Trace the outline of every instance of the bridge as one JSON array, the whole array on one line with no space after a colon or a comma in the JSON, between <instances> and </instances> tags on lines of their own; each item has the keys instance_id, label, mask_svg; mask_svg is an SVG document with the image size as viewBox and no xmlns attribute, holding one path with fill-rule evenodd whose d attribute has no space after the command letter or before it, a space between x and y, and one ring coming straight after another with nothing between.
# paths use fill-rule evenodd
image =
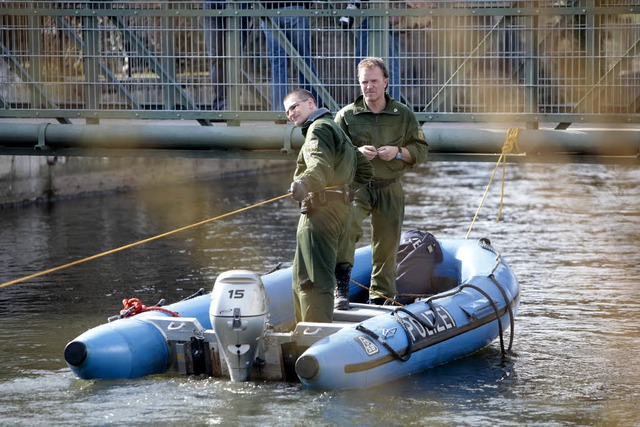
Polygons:
<instances>
[{"instance_id":1,"label":"bridge","mask_svg":"<svg viewBox=\"0 0 640 427\"><path fill-rule=\"evenodd\" d=\"M412 108L423 125L433 154L442 158L480 158L500 152L508 128L519 128L520 160L550 160L568 154L590 161L639 162L640 142L640 9L636 0L471 1L429 0L392 1L382 0L271 2L156 1L135 0L129 1L8 1L0 3L2 28L0 42L0 155L118 156L154 154L167 156L290 158L302 141L298 130L288 125L277 96L297 86L310 88L333 113L360 93L354 67L362 56L382 56L390 67L390 93ZM280 26L286 19L300 25L287 32ZM149 123L166 120L167 125L160 127Z\"/></svg>"}]
</instances>

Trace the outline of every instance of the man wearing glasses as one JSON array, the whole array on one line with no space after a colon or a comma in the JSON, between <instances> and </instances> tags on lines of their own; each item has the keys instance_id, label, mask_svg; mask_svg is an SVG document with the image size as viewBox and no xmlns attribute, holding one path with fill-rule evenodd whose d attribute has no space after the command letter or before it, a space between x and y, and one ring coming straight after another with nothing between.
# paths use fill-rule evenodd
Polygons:
<instances>
[{"instance_id":1,"label":"man wearing glasses","mask_svg":"<svg viewBox=\"0 0 640 427\"><path fill-rule=\"evenodd\" d=\"M305 141L297 158L297 164L290 189L293 199L300 203L301 213L297 229L292 278L295 322L333 322L334 294L336 286L336 261L338 248L345 235L345 229L351 214L351 186L365 185L373 175L371 163L355 147L334 121L331 113L325 108L318 108L312 94L304 89L296 89L286 95L283 102L287 118L302 130Z\"/></svg>"}]
</instances>

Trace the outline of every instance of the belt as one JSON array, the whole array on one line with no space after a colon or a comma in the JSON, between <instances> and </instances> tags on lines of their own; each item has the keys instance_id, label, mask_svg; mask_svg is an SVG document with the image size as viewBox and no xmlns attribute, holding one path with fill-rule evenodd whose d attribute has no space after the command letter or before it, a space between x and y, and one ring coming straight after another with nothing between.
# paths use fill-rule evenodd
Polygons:
<instances>
[{"instance_id":1,"label":"belt","mask_svg":"<svg viewBox=\"0 0 640 427\"><path fill-rule=\"evenodd\" d=\"M372 189L381 189L387 187L387 186L397 182L397 178L392 178L394 179L378 180L372 180L367 183L367 187L371 188Z\"/></svg>"},{"instance_id":2,"label":"belt","mask_svg":"<svg viewBox=\"0 0 640 427\"><path fill-rule=\"evenodd\" d=\"M325 204L330 201L342 201L349 204L349 193L339 190L323 190L325 191L310 193L312 194L310 199L313 206L320 206Z\"/></svg>"},{"instance_id":3,"label":"belt","mask_svg":"<svg viewBox=\"0 0 640 427\"><path fill-rule=\"evenodd\" d=\"M351 204L353 195L345 184L346 190L327 190L309 193L309 196L301 202L301 214L310 214L315 210L320 208L330 202L339 201L346 204Z\"/></svg>"}]
</instances>

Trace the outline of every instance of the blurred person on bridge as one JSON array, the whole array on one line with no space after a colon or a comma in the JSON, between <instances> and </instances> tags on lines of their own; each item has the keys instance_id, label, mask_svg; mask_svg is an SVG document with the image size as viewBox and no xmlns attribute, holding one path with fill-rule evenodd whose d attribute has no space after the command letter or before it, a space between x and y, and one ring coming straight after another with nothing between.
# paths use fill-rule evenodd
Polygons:
<instances>
[{"instance_id":1,"label":"blurred person on bridge","mask_svg":"<svg viewBox=\"0 0 640 427\"><path fill-rule=\"evenodd\" d=\"M203 16L203 22L205 46L208 57L211 59L210 72L210 76L215 92L215 97L211 106L212 110L224 110L226 107L226 90L228 85L225 61L228 56L226 49L227 38L231 33L227 31L228 24L226 16ZM252 21L250 16L244 16L240 15L240 29L239 40L242 50L246 46L249 30L252 26ZM205 0L204 10L218 10L227 8L229 0ZM250 4L246 2L238 2L237 4L239 9L244 10L249 9Z\"/></svg>"},{"instance_id":2,"label":"blurred person on bridge","mask_svg":"<svg viewBox=\"0 0 640 427\"><path fill-rule=\"evenodd\" d=\"M287 12L309 9L313 2L309 0L280 1L276 0L261 3L265 9L276 9L283 12L274 17L262 17L261 27L264 31L270 60L272 90L271 95L271 108L275 110L290 89L289 83L290 63L285 47L279 41L276 32L280 30L297 52L299 57L303 59L313 75L317 75L315 64L311 57L312 51L310 27L310 18L306 16L291 16ZM303 71L298 67L290 67L294 70L297 70L299 87L309 90L313 94L318 106L322 106L323 102L304 75ZM273 30L268 24L269 20L274 26Z\"/></svg>"}]
</instances>

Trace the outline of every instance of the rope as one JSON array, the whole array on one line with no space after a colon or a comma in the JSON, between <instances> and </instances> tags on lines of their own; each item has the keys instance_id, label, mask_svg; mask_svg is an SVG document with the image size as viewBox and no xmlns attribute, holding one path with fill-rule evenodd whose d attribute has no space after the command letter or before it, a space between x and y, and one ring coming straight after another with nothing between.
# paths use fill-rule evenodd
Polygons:
<instances>
[{"instance_id":1,"label":"rope","mask_svg":"<svg viewBox=\"0 0 640 427\"><path fill-rule=\"evenodd\" d=\"M407 335L408 344L406 349L404 355L401 355L397 352L382 338L373 331L367 328L361 324L358 324L355 329L360 331L370 336L377 341L391 353L394 357L402 362L405 362L409 360L412 354L412 349L413 343L411 338L403 323L399 322L402 327Z\"/></svg>"},{"instance_id":2,"label":"rope","mask_svg":"<svg viewBox=\"0 0 640 427\"><path fill-rule=\"evenodd\" d=\"M506 307L509 315L510 325L510 339L508 347L507 352L511 352L514 339L515 331L515 316L514 314L506 292L504 288L500 282L496 279L493 273L488 276L494 283L500 291L505 301ZM500 322L499 318L497 322ZM503 353L504 355L504 348Z\"/></svg>"},{"instance_id":3,"label":"rope","mask_svg":"<svg viewBox=\"0 0 640 427\"><path fill-rule=\"evenodd\" d=\"M505 354L503 334L503 330L502 323L500 317L500 313L496 303L493 300L490 295L479 287L470 283L466 283L462 285L461 284L460 289L469 288L473 289L477 291L485 297L490 303L493 309L496 316L499 332L500 345L502 354ZM507 306L509 305L507 301Z\"/></svg>"},{"instance_id":4,"label":"rope","mask_svg":"<svg viewBox=\"0 0 640 427\"><path fill-rule=\"evenodd\" d=\"M507 137L503 145L501 154L497 162L491 177L470 226L465 239L468 238L489 190L498 168L501 162L503 163L502 178L502 191L499 210L496 222L499 222L503 206L505 174L506 170L506 159L508 154L513 153L522 153L517 143L520 128L510 128L507 133Z\"/></svg>"},{"instance_id":5,"label":"rope","mask_svg":"<svg viewBox=\"0 0 640 427\"><path fill-rule=\"evenodd\" d=\"M152 311L160 311L169 314L174 317L181 317L178 313L163 307L157 306L152 306L148 307L143 304L138 298L132 298L128 299L123 299L123 304L124 308L120 312L120 316L117 318L123 318L130 317L143 312Z\"/></svg>"},{"instance_id":6,"label":"rope","mask_svg":"<svg viewBox=\"0 0 640 427\"><path fill-rule=\"evenodd\" d=\"M350 281L364 289L373 293L382 298L394 305L403 306L405 305L403 304L392 298L386 296L381 293L370 288L352 279L350 279Z\"/></svg>"},{"instance_id":7,"label":"rope","mask_svg":"<svg viewBox=\"0 0 640 427\"><path fill-rule=\"evenodd\" d=\"M480 238L478 241L479 246L484 249L489 251L496 255L495 260L496 262L494 266L489 274L493 275L501 263L502 261L500 253L496 250L495 250L491 244L490 240L487 238Z\"/></svg>"},{"instance_id":8,"label":"rope","mask_svg":"<svg viewBox=\"0 0 640 427\"><path fill-rule=\"evenodd\" d=\"M48 274L80 264L115 253L146 243L189 229L242 212L249 210L256 207L276 201L291 195L290 192L280 196L267 200L215 217L211 218L189 225L129 244L91 256L27 276L0 284L0 288L2 288L19 283Z\"/></svg>"}]
</instances>

